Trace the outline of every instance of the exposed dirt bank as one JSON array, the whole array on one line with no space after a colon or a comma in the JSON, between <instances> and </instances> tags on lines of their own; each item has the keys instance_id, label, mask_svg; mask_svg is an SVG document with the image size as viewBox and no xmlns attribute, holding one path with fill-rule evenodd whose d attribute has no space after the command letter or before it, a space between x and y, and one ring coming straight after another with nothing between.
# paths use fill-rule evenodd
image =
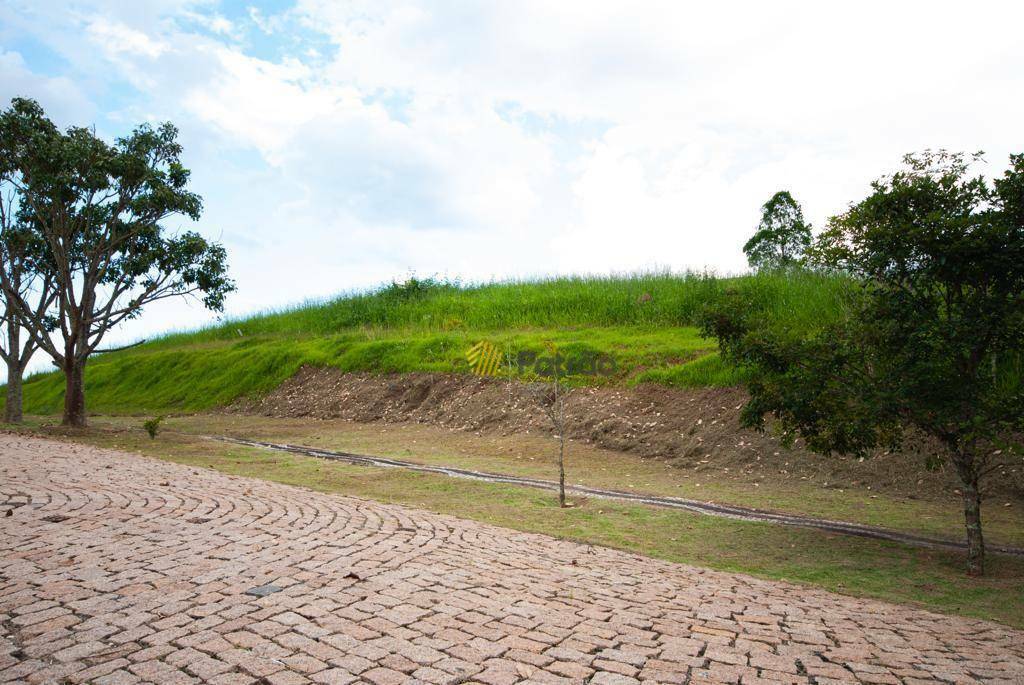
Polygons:
<instances>
[{"instance_id":1,"label":"exposed dirt bank","mask_svg":"<svg viewBox=\"0 0 1024 685\"><path fill-rule=\"evenodd\" d=\"M635 388L572 388L565 398L566 432L570 439L609 449L667 461L678 468L729 472L754 479L779 477L812 479L826 487L870 487L912 496L955 496L956 478L950 467L926 473L920 466L932 447L922 439L902 453L880 453L864 460L816 455L797 444L788 450L775 437L739 427L738 416L746 397L743 389L674 389L653 385L642 385ZM236 403L231 410L283 417L339 418L364 422L419 422L476 432L553 434L553 426L543 410L537 387L521 383L453 374L412 374L392 375L346 374L335 369L306 367L261 400ZM1020 500L1024 495L1024 459L999 455L1007 465L988 482L989 494Z\"/></svg>"}]
</instances>

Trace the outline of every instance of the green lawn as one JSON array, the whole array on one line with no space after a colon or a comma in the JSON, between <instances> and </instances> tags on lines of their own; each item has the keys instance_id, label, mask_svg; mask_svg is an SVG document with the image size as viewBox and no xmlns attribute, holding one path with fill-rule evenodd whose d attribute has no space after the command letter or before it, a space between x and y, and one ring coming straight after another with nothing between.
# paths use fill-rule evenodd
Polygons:
<instances>
[{"instance_id":1,"label":"green lawn","mask_svg":"<svg viewBox=\"0 0 1024 685\"><path fill-rule=\"evenodd\" d=\"M271 335L147 347L95 357L86 368L87 406L91 412L131 413L201 411L228 404L240 397L266 393L294 374L302 365L331 366L345 371L392 372L470 372L466 354L470 347L483 339L510 351L530 349L542 352L547 344L555 344L563 354L591 353L612 355L619 369L614 377L578 377L574 382L609 383L632 383L638 369L680 367L685 370L696 359L713 351L713 343L700 337L693 327L667 328L611 328L504 331L455 331L444 333L413 331L358 331L322 336ZM65 380L58 372L31 377L25 384L25 412L45 415L61 410Z\"/></svg>"},{"instance_id":2,"label":"green lawn","mask_svg":"<svg viewBox=\"0 0 1024 685\"><path fill-rule=\"evenodd\" d=\"M964 536L962 501L952 491L916 492L913 496L870 488L867 484L833 488L770 470L745 475L741 470L704 465L700 471L675 467L666 462L570 441L567 452L567 482L601 488L758 508L792 514L859 523L928 536L957 540ZM557 479L557 452L552 438L540 435L482 435L419 423L386 424L229 414L201 414L167 418L161 426L169 440L194 436L226 436L395 458L413 462L551 480ZM1007 508L1001 500L989 499L983 509L987 542L1024 547L1024 501L1016 500ZM141 417L94 416L91 423L97 430L122 431L126 447L135 449L142 422ZM110 438L116 446L118 438L113 433ZM57 416L47 420L57 424Z\"/></svg>"}]
</instances>

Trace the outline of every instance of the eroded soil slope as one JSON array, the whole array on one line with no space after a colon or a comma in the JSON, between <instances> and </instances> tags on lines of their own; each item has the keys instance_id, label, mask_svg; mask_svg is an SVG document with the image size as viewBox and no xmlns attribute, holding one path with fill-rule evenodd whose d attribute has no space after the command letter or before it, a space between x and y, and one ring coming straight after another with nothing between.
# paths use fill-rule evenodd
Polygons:
<instances>
[{"instance_id":1,"label":"eroded soil slope","mask_svg":"<svg viewBox=\"0 0 1024 685\"><path fill-rule=\"evenodd\" d=\"M830 487L869 486L913 496L955 496L955 474L947 467L928 473L920 465L933 448L924 440L915 440L900 454L879 453L867 459L824 457L796 445L786 449L775 437L739 427L739 415L746 393L739 388L683 390L643 384L635 388L571 388L565 398L565 424L568 437L603 448L664 460L680 468L739 472L756 479L766 475L811 478ZM545 390L542 386L455 374L412 374L390 375L352 374L328 368L306 367L264 398L237 403L232 410L288 417L339 418L364 422L419 422L478 432L553 434L553 425L543 409ZM1019 456L999 455L1005 465L989 482L990 493L1019 499L1024 493L1024 464Z\"/></svg>"}]
</instances>

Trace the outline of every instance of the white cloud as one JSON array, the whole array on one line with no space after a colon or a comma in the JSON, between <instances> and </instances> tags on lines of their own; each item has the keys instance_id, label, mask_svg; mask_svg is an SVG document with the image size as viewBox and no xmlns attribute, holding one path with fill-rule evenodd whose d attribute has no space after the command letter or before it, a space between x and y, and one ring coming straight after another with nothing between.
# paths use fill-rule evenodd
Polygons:
<instances>
[{"instance_id":1,"label":"white cloud","mask_svg":"<svg viewBox=\"0 0 1024 685\"><path fill-rule=\"evenodd\" d=\"M73 79L63 76L49 77L41 76L33 72L20 53L13 51L5 51L0 46L0 103L5 109L13 97L30 97L39 101L54 120L63 123L67 123L95 117L95 108Z\"/></svg>"},{"instance_id":2,"label":"white cloud","mask_svg":"<svg viewBox=\"0 0 1024 685\"><path fill-rule=\"evenodd\" d=\"M123 54L154 58L158 57L168 49L168 45L159 40L155 40L145 33L131 28L122 23L101 18L96 18L87 24L86 31L90 40L100 47L110 55L118 55Z\"/></svg>"},{"instance_id":3,"label":"white cloud","mask_svg":"<svg viewBox=\"0 0 1024 685\"><path fill-rule=\"evenodd\" d=\"M207 72L203 78L196 79L182 95L187 111L208 123L214 125L243 143L255 146L270 161L274 161L302 124L336 107L343 107L347 96L351 100L351 92L343 88L312 87L309 69L295 59L276 63L247 56L232 48L202 44L192 47L211 57L204 62Z\"/></svg>"},{"instance_id":4,"label":"white cloud","mask_svg":"<svg viewBox=\"0 0 1024 685\"><path fill-rule=\"evenodd\" d=\"M239 34L238 29L233 22L221 15L216 13L210 14L188 11L181 12L182 17L203 27L216 34L232 38L238 38Z\"/></svg>"},{"instance_id":5,"label":"white cloud","mask_svg":"<svg viewBox=\"0 0 1024 685\"><path fill-rule=\"evenodd\" d=\"M1024 4L1016 3L868 2L851 5L787 1L775 3L563 2L472 3L300 0L295 7L278 13L249 9L235 15L213 3L168 0L123 8L114 2L80 3L73 15L34 5L11 15L18 29L47 44L71 66L44 80L9 50L0 83L40 92L56 107L85 112L75 88L104 103L111 90L130 84L101 115L126 127L140 119L171 119L180 125L197 188L207 201L203 226L226 239L241 289L229 304L237 312L380 282L411 269L481 278L570 270L597 271L657 265L735 270L745 266L740 247L757 222L759 205L779 188L791 189L816 224L865 192L868 182L912 150L933 147L988 150L995 170L1021 143ZM167 315L178 326L197 319L192 310Z\"/></svg>"}]
</instances>

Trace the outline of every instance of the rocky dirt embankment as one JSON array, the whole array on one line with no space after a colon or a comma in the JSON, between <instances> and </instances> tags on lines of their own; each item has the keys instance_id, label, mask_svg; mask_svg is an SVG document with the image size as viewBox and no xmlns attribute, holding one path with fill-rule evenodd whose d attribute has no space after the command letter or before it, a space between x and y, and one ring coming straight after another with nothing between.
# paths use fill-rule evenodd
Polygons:
<instances>
[{"instance_id":1,"label":"rocky dirt embankment","mask_svg":"<svg viewBox=\"0 0 1024 685\"><path fill-rule=\"evenodd\" d=\"M950 468L926 473L920 465L933 448L924 440L913 440L904 453L880 453L866 459L823 457L796 445L786 449L776 437L739 427L739 414L746 396L740 388L674 389L650 384L631 388L572 388L565 397L567 437L602 448L665 460L677 467L759 477L811 479L834 488L869 486L911 496L955 496L956 479ZM362 422L417 422L476 432L552 434L553 428L541 405L543 394L536 385L456 374L412 374L382 375L344 373L336 369L306 367L264 398L236 403L231 410L285 417L338 418ZM1000 455L1007 465L988 484L992 493L1020 498L1024 492L1024 461Z\"/></svg>"}]
</instances>

